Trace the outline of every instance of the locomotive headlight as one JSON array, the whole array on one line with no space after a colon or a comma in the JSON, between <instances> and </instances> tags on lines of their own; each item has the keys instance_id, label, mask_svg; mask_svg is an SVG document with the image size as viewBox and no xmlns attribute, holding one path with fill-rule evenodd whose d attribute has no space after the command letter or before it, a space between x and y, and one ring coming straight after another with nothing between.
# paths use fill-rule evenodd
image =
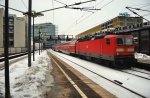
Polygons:
<instances>
[{"instance_id":1,"label":"locomotive headlight","mask_svg":"<svg viewBox=\"0 0 150 98\"><path fill-rule=\"evenodd\" d=\"M127 51L130 52L134 52L134 48L128 48Z\"/></svg>"},{"instance_id":2,"label":"locomotive headlight","mask_svg":"<svg viewBox=\"0 0 150 98\"><path fill-rule=\"evenodd\" d=\"M124 48L118 48L117 47L116 52L124 52Z\"/></svg>"}]
</instances>

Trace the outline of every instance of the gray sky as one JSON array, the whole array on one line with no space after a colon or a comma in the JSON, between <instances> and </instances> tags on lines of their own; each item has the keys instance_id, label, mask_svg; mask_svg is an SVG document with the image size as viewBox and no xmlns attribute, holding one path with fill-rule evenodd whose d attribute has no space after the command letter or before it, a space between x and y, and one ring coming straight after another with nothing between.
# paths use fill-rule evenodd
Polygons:
<instances>
[{"instance_id":1,"label":"gray sky","mask_svg":"<svg viewBox=\"0 0 150 98\"><path fill-rule=\"evenodd\" d=\"M102 10L96 11L92 11L95 13L90 12L77 10L69 9L64 8L56 10L43 13L44 15L44 16L36 18L35 21L35 23L40 23L51 22L56 25L58 26L58 33L61 34L66 34L75 35L80 33L95 26L111 19L119 15L119 13L127 12L132 16L137 16L125 8L127 6L136 8L140 8L145 10L149 10L150 8L150 0L96 0L96 1L80 5L73 7L87 7L100 9ZM32 0L33 6L33 10L38 11L36 12L54 8L57 7L63 6L64 5L57 2L54 0ZM27 11L28 7L28 0L9 0L10 2L9 6L16 9L23 11ZM88 0L56 0L67 4L73 4L73 3L86 1ZM137 13L141 15L146 15L143 17L149 20L150 20L150 12L142 11L136 11ZM17 14L17 16L23 16L22 14L14 11L10 10L10 13L13 14ZM4 4L4 1L6 0L0 0L0 4Z\"/></svg>"}]
</instances>

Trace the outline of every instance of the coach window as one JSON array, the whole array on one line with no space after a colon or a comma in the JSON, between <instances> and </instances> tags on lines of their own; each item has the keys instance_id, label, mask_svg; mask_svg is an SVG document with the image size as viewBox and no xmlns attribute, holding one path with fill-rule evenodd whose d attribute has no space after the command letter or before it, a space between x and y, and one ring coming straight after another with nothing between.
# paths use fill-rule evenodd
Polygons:
<instances>
[{"instance_id":1,"label":"coach window","mask_svg":"<svg viewBox=\"0 0 150 98\"><path fill-rule=\"evenodd\" d=\"M107 38L106 40L106 44L109 45L110 43L110 39Z\"/></svg>"}]
</instances>

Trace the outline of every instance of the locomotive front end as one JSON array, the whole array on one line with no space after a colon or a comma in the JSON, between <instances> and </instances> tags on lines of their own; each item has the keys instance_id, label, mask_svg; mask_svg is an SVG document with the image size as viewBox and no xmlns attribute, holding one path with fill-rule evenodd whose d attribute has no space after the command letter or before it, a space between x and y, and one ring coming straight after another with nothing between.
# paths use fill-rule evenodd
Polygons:
<instances>
[{"instance_id":1,"label":"locomotive front end","mask_svg":"<svg viewBox=\"0 0 150 98\"><path fill-rule=\"evenodd\" d=\"M121 65L121 67L129 68L130 67L134 65L135 63L134 52L135 54L135 46L133 42L133 36L131 35L120 35L116 36L116 43L115 58L115 62L114 60L115 64L115 65L119 65L117 64Z\"/></svg>"}]
</instances>

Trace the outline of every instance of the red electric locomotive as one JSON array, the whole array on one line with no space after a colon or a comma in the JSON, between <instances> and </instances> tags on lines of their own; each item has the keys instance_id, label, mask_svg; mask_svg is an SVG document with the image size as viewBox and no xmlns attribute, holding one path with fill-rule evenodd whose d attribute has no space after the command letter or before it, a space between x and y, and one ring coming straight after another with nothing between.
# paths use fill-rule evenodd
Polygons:
<instances>
[{"instance_id":1,"label":"red electric locomotive","mask_svg":"<svg viewBox=\"0 0 150 98\"><path fill-rule=\"evenodd\" d=\"M101 34L94 35L96 36L89 37L82 39L78 39L78 41L76 43L76 54L81 56L85 56L89 58L96 58L104 61L111 62L110 64L111 64L116 67L129 67L134 64L135 61L134 56L134 49L133 36L131 35L117 35L113 34L109 35L104 35L100 33Z\"/></svg>"}]
</instances>

